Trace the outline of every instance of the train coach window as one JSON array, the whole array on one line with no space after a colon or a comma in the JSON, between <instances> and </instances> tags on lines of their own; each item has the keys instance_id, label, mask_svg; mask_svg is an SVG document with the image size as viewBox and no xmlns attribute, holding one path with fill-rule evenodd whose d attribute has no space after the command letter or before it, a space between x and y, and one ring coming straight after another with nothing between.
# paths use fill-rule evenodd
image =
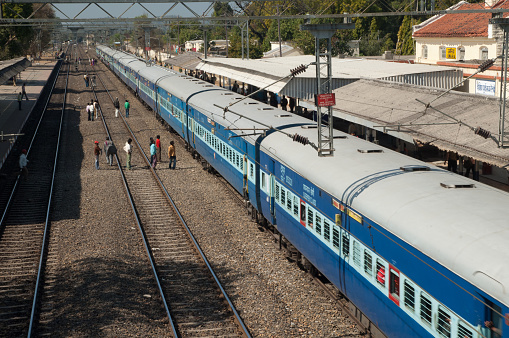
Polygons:
<instances>
[{"instance_id":1,"label":"train coach window","mask_svg":"<svg viewBox=\"0 0 509 338\"><path fill-rule=\"evenodd\" d=\"M415 290L413 286L406 280L405 279L404 286L404 303L407 308L413 312L415 311Z\"/></svg>"},{"instance_id":2,"label":"train coach window","mask_svg":"<svg viewBox=\"0 0 509 338\"><path fill-rule=\"evenodd\" d=\"M373 273L372 268L372 257L368 250L364 250L364 271L367 275L371 277Z\"/></svg>"},{"instance_id":3,"label":"train coach window","mask_svg":"<svg viewBox=\"0 0 509 338\"><path fill-rule=\"evenodd\" d=\"M340 245L339 230L336 226L333 225L332 229L333 233L332 242L333 242L333 246L339 249ZM349 255L349 238L348 236L344 231L342 239L343 243L343 254L345 257Z\"/></svg>"},{"instance_id":4,"label":"train coach window","mask_svg":"<svg viewBox=\"0 0 509 338\"><path fill-rule=\"evenodd\" d=\"M308 226L311 228L313 228L314 223L313 220L313 210L310 209L312 208L308 208Z\"/></svg>"},{"instance_id":5,"label":"train coach window","mask_svg":"<svg viewBox=\"0 0 509 338\"><path fill-rule=\"evenodd\" d=\"M289 192L287 195L287 203L286 205L288 210L291 211L292 209L292 202L291 195Z\"/></svg>"},{"instance_id":6,"label":"train coach window","mask_svg":"<svg viewBox=\"0 0 509 338\"><path fill-rule=\"evenodd\" d=\"M295 196L294 198L294 202L293 207L294 216L297 217L299 216L299 198Z\"/></svg>"},{"instance_id":7,"label":"train coach window","mask_svg":"<svg viewBox=\"0 0 509 338\"><path fill-rule=\"evenodd\" d=\"M382 262L378 259L376 261L376 269L377 273L376 277L377 283L384 287L385 287L385 276L386 272L385 271L385 267Z\"/></svg>"},{"instance_id":8,"label":"train coach window","mask_svg":"<svg viewBox=\"0 0 509 338\"><path fill-rule=\"evenodd\" d=\"M325 241L330 242L330 224L328 220L326 219L324 219L324 237Z\"/></svg>"},{"instance_id":9,"label":"train coach window","mask_svg":"<svg viewBox=\"0 0 509 338\"><path fill-rule=\"evenodd\" d=\"M317 212L316 217L316 219L315 232L320 235L321 235L321 227L322 229L321 222L321 217Z\"/></svg>"},{"instance_id":10,"label":"train coach window","mask_svg":"<svg viewBox=\"0 0 509 338\"><path fill-rule=\"evenodd\" d=\"M265 172L262 172L261 179L261 184L262 190L266 191L267 186L266 185L266 176Z\"/></svg>"},{"instance_id":11,"label":"train coach window","mask_svg":"<svg viewBox=\"0 0 509 338\"><path fill-rule=\"evenodd\" d=\"M467 329L463 323L461 321L458 325L458 338L473 338L473 334L472 334L471 330Z\"/></svg>"},{"instance_id":12,"label":"train coach window","mask_svg":"<svg viewBox=\"0 0 509 338\"><path fill-rule=\"evenodd\" d=\"M451 337L451 316L445 311L440 307L439 307L438 311L438 315L437 330L441 336L449 338Z\"/></svg>"},{"instance_id":13,"label":"train coach window","mask_svg":"<svg viewBox=\"0 0 509 338\"><path fill-rule=\"evenodd\" d=\"M286 201L285 194L285 192L286 194L285 189L282 188L281 191L281 205L284 206Z\"/></svg>"},{"instance_id":14,"label":"train coach window","mask_svg":"<svg viewBox=\"0 0 509 338\"><path fill-rule=\"evenodd\" d=\"M274 190L276 190L275 193L275 200L278 201L279 201L280 195L280 187L278 183L275 184L276 189Z\"/></svg>"},{"instance_id":15,"label":"train coach window","mask_svg":"<svg viewBox=\"0 0 509 338\"><path fill-rule=\"evenodd\" d=\"M361 259L360 246L359 242L358 242L354 240L353 243L353 260L354 264L360 267L361 265Z\"/></svg>"},{"instance_id":16,"label":"train coach window","mask_svg":"<svg viewBox=\"0 0 509 338\"><path fill-rule=\"evenodd\" d=\"M423 322L427 323L425 324L431 325L432 321L432 304L428 297L423 293L421 293L420 302L420 316Z\"/></svg>"}]
</instances>

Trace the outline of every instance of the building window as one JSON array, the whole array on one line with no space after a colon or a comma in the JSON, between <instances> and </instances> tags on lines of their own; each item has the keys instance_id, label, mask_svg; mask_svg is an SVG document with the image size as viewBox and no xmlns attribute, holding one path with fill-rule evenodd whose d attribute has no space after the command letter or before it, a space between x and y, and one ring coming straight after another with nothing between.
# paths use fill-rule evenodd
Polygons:
<instances>
[{"instance_id":1,"label":"building window","mask_svg":"<svg viewBox=\"0 0 509 338\"><path fill-rule=\"evenodd\" d=\"M422 57L426 59L428 58L428 48L427 46L423 46L422 49Z\"/></svg>"},{"instance_id":2,"label":"building window","mask_svg":"<svg viewBox=\"0 0 509 338\"><path fill-rule=\"evenodd\" d=\"M488 58L488 48L486 47L481 47L480 50L480 59L483 60L487 60Z\"/></svg>"},{"instance_id":3,"label":"building window","mask_svg":"<svg viewBox=\"0 0 509 338\"><path fill-rule=\"evenodd\" d=\"M440 49L440 59L445 60L447 57L446 48L445 46L441 46Z\"/></svg>"},{"instance_id":4,"label":"building window","mask_svg":"<svg viewBox=\"0 0 509 338\"><path fill-rule=\"evenodd\" d=\"M465 48L463 47L458 47L458 60L465 60Z\"/></svg>"}]
</instances>

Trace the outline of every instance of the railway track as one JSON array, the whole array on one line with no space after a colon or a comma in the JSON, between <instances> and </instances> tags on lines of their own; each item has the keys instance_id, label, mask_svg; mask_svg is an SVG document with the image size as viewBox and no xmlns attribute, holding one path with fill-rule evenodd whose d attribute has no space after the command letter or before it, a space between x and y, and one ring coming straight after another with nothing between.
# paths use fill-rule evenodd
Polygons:
<instances>
[{"instance_id":1,"label":"railway track","mask_svg":"<svg viewBox=\"0 0 509 338\"><path fill-rule=\"evenodd\" d=\"M105 128L111 140L115 143L119 153L116 157L116 162L124 179L127 194L130 199L134 214L144 241L160 291L174 335L181 337L217 336L251 336L213 271L210 265L155 171L151 167L140 143L130 129L127 121L124 117L114 118L113 98L108 91L108 86L100 75L96 73L98 89L96 93L101 109ZM137 160L142 159L145 165L133 167L133 170L124 170L123 156L118 157L122 152L123 143L129 138L133 138L133 158Z\"/></svg>"},{"instance_id":2,"label":"railway track","mask_svg":"<svg viewBox=\"0 0 509 338\"><path fill-rule=\"evenodd\" d=\"M66 109L65 102L70 65L59 62L59 73L56 77L51 91L33 137L28 148L28 158L30 162L30 174L26 181L18 176L11 191L4 191L5 196L0 197L7 200L0 222L0 288L0 336L17 336L30 335L34 319L39 287L44 266L46 245L49 232L49 219L51 211L52 194L62 127L62 119ZM61 68L65 70L64 74L60 74Z\"/></svg>"}]
</instances>

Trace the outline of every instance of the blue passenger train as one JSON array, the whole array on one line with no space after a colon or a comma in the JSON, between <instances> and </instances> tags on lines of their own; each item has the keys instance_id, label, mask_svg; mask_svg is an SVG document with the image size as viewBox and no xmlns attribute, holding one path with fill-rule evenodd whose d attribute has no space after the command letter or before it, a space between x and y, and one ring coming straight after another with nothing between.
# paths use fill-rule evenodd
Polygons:
<instances>
[{"instance_id":1,"label":"blue passenger train","mask_svg":"<svg viewBox=\"0 0 509 338\"><path fill-rule=\"evenodd\" d=\"M96 50L101 59L194 149L247 199L255 210L276 228L324 275L389 337L509 337L509 276L507 247L509 243L509 194L341 132L335 131L335 153L333 157L319 157L311 146L295 142L293 136L298 135L316 143L318 125L297 115L280 110L192 77L146 63L132 55L99 45Z\"/></svg>"}]
</instances>

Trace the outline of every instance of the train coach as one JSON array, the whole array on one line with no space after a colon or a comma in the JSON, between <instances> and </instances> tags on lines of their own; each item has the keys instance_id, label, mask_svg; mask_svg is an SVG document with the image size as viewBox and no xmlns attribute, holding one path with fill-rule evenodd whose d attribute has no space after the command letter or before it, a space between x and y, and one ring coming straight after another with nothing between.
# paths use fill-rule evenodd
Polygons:
<instances>
[{"instance_id":1,"label":"train coach","mask_svg":"<svg viewBox=\"0 0 509 338\"><path fill-rule=\"evenodd\" d=\"M333 157L319 157L312 145L317 139L317 124L299 116L272 107L192 77L149 64L131 55L103 46L97 46L97 55L192 147L245 197L256 212L271 224L350 300L368 316L388 337L509 337L508 256L506 248L509 243L509 194L341 132L335 131L335 153Z\"/></svg>"}]
</instances>

